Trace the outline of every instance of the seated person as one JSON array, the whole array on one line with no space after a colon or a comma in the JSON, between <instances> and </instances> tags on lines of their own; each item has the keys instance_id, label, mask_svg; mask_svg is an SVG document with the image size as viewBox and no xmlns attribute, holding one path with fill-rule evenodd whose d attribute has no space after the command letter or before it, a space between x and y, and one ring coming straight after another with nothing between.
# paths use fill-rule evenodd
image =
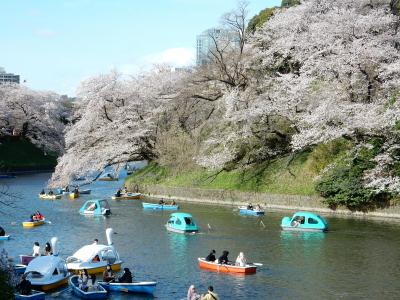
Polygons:
<instances>
[{"instance_id":1,"label":"seated person","mask_svg":"<svg viewBox=\"0 0 400 300\"><path fill-rule=\"evenodd\" d=\"M79 280L78 278L79 286L79 287L81 290L86 292L88 289L88 285L89 275L87 269L83 269L80 273Z\"/></svg>"},{"instance_id":2,"label":"seated person","mask_svg":"<svg viewBox=\"0 0 400 300\"><path fill-rule=\"evenodd\" d=\"M219 257L218 262L220 264L229 264L229 260L228 257L229 251L224 250L221 256Z\"/></svg>"},{"instance_id":3,"label":"seated person","mask_svg":"<svg viewBox=\"0 0 400 300\"><path fill-rule=\"evenodd\" d=\"M118 189L118 190L115 195L117 197L121 197L121 189Z\"/></svg>"},{"instance_id":4,"label":"seated person","mask_svg":"<svg viewBox=\"0 0 400 300\"><path fill-rule=\"evenodd\" d=\"M5 236L5 231L0 225L0 236Z\"/></svg>"},{"instance_id":5,"label":"seated person","mask_svg":"<svg viewBox=\"0 0 400 300\"><path fill-rule=\"evenodd\" d=\"M162 198L159 202L160 205L164 205L165 203L163 199Z\"/></svg>"},{"instance_id":6,"label":"seated person","mask_svg":"<svg viewBox=\"0 0 400 300\"><path fill-rule=\"evenodd\" d=\"M46 242L44 251L44 255L46 256L51 255L53 254L51 246L49 242Z\"/></svg>"},{"instance_id":7,"label":"seated person","mask_svg":"<svg viewBox=\"0 0 400 300\"><path fill-rule=\"evenodd\" d=\"M260 211L262 209L260 205L261 204L257 204L256 206L256 210Z\"/></svg>"},{"instance_id":8,"label":"seated person","mask_svg":"<svg viewBox=\"0 0 400 300\"><path fill-rule=\"evenodd\" d=\"M172 199L171 205L176 205L176 202L173 200Z\"/></svg>"},{"instance_id":9,"label":"seated person","mask_svg":"<svg viewBox=\"0 0 400 300\"><path fill-rule=\"evenodd\" d=\"M124 272L122 276L118 278L118 282L123 283L132 283L133 278L132 274L129 269L130 268L124 268Z\"/></svg>"},{"instance_id":10,"label":"seated person","mask_svg":"<svg viewBox=\"0 0 400 300\"><path fill-rule=\"evenodd\" d=\"M30 216L29 222L30 220L30 222L34 222L36 218L33 214L31 215Z\"/></svg>"},{"instance_id":11,"label":"seated person","mask_svg":"<svg viewBox=\"0 0 400 300\"><path fill-rule=\"evenodd\" d=\"M96 203L92 203L88 208L87 210L89 211L93 211L97 209L97 207Z\"/></svg>"},{"instance_id":12,"label":"seated person","mask_svg":"<svg viewBox=\"0 0 400 300\"><path fill-rule=\"evenodd\" d=\"M17 285L16 288L18 292L22 295L30 295L32 290L31 286L31 282L30 281L26 279L26 274L23 274L20 281Z\"/></svg>"},{"instance_id":13,"label":"seated person","mask_svg":"<svg viewBox=\"0 0 400 300\"><path fill-rule=\"evenodd\" d=\"M44 195L45 194L45 190L43 188L42 191L41 190L40 195Z\"/></svg>"},{"instance_id":14,"label":"seated person","mask_svg":"<svg viewBox=\"0 0 400 300\"><path fill-rule=\"evenodd\" d=\"M122 193L125 194L129 193L128 192L128 190L126 186L124 186L123 190L122 188Z\"/></svg>"},{"instance_id":15,"label":"seated person","mask_svg":"<svg viewBox=\"0 0 400 300\"><path fill-rule=\"evenodd\" d=\"M40 256L40 247L39 242L35 242L33 248L33 252L32 256Z\"/></svg>"},{"instance_id":16,"label":"seated person","mask_svg":"<svg viewBox=\"0 0 400 300\"><path fill-rule=\"evenodd\" d=\"M301 221L300 217L296 217L291 223L291 226L296 227L298 227L301 223Z\"/></svg>"},{"instance_id":17,"label":"seated person","mask_svg":"<svg viewBox=\"0 0 400 300\"><path fill-rule=\"evenodd\" d=\"M87 291L89 292L98 290L98 286L96 282L96 276L95 274L91 274L87 284Z\"/></svg>"},{"instance_id":18,"label":"seated person","mask_svg":"<svg viewBox=\"0 0 400 300\"><path fill-rule=\"evenodd\" d=\"M48 195L54 195L54 193L51 189L48 193Z\"/></svg>"},{"instance_id":19,"label":"seated person","mask_svg":"<svg viewBox=\"0 0 400 300\"><path fill-rule=\"evenodd\" d=\"M69 186L67 185L64 189L65 192L69 192Z\"/></svg>"},{"instance_id":20,"label":"seated person","mask_svg":"<svg viewBox=\"0 0 400 300\"><path fill-rule=\"evenodd\" d=\"M100 262L100 259L98 255L94 256L94 258L92 260L92 262Z\"/></svg>"},{"instance_id":21,"label":"seated person","mask_svg":"<svg viewBox=\"0 0 400 300\"><path fill-rule=\"evenodd\" d=\"M235 265L243 267L247 265L246 264L247 262L245 257L244 256L243 252L240 252L236 260Z\"/></svg>"},{"instance_id":22,"label":"seated person","mask_svg":"<svg viewBox=\"0 0 400 300\"><path fill-rule=\"evenodd\" d=\"M107 265L106 269L103 273L103 281L108 282L114 281L115 280L115 276L112 270L111 265Z\"/></svg>"},{"instance_id":23,"label":"seated person","mask_svg":"<svg viewBox=\"0 0 400 300\"><path fill-rule=\"evenodd\" d=\"M214 262L216 259L215 255L216 251L214 250L212 250L206 258L206 261Z\"/></svg>"},{"instance_id":24,"label":"seated person","mask_svg":"<svg viewBox=\"0 0 400 300\"><path fill-rule=\"evenodd\" d=\"M248 211L249 210L253 210L253 206L250 202L247 206Z\"/></svg>"}]
</instances>

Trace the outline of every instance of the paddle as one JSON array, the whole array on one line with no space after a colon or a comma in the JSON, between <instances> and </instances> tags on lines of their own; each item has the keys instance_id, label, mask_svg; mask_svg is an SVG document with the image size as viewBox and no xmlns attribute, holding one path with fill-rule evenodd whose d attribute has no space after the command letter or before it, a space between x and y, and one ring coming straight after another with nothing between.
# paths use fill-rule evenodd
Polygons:
<instances>
[{"instance_id":1,"label":"paddle","mask_svg":"<svg viewBox=\"0 0 400 300\"><path fill-rule=\"evenodd\" d=\"M263 266L263 264L261 263L249 263L252 265L259 266Z\"/></svg>"}]
</instances>

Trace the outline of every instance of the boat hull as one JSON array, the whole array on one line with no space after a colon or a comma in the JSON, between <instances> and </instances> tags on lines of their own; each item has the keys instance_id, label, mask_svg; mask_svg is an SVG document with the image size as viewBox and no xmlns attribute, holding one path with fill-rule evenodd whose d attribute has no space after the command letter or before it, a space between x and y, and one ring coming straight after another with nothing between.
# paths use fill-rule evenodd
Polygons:
<instances>
[{"instance_id":1,"label":"boat hull","mask_svg":"<svg viewBox=\"0 0 400 300\"><path fill-rule=\"evenodd\" d=\"M0 236L0 240L9 240L10 239L10 235L3 235L5 236Z\"/></svg>"},{"instance_id":2,"label":"boat hull","mask_svg":"<svg viewBox=\"0 0 400 300\"><path fill-rule=\"evenodd\" d=\"M145 282L123 283L113 283L99 282L100 285L104 287L107 291L118 292L132 293L136 293L153 294L157 284L157 282Z\"/></svg>"},{"instance_id":3,"label":"boat hull","mask_svg":"<svg viewBox=\"0 0 400 300\"><path fill-rule=\"evenodd\" d=\"M292 231L309 232L323 232L327 231L327 229L309 228L292 227L290 226L281 226L282 230L287 231Z\"/></svg>"},{"instance_id":4,"label":"boat hull","mask_svg":"<svg viewBox=\"0 0 400 300\"><path fill-rule=\"evenodd\" d=\"M166 229L171 232L183 234L191 234L198 233L198 230L185 230L172 227L168 225L166 225Z\"/></svg>"},{"instance_id":5,"label":"boat hull","mask_svg":"<svg viewBox=\"0 0 400 300\"><path fill-rule=\"evenodd\" d=\"M166 205L150 203L142 203L143 208L145 209L162 210L178 210L179 208L179 206L177 205Z\"/></svg>"},{"instance_id":6,"label":"boat hull","mask_svg":"<svg viewBox=\"0 0 400 300\"><path fill-rule=\"evenodd\" d=\"M243 267L232 265L220 264L212 262L209 262L202 258L198 258L200 268L214 271L219 272L228 273L241 274L245 275L250 274L255 274L257 269L257 266L249 265L245 267Z\"/></svg>"},{"instance_id":7,"label":"boat hull","mask_svg":"<svg viewBox=\"0 0 400 300\"><path fill-rule=\"evenodd\" d=\"M52 199L50 200L61 199L62 197L62 195L58 194L53 195L43 194L39 194L39 198L44 199Z\"/></svg>"},{"instance_id":8,"label":"boat hull","mask_svg":"<svg viewBox=\"0 0 400 300\"><path fill-rule=\"evenodd\" d=\"M114 195L113 197L112 195L112 200L137 200L141 198L141 194L139 193L135 193L129 194L129 193L125 195L122 195L118 197Z\"/></svg>"},{"instance_id":9,"label":"boat hull","mask_svg":"<svg viewBox=\"0 0 400 300\"><path fill-rule=\"evenodd\" d=\"M82 299L105 299L108 297L107 292L100 284L98 290L94 291L86 292L82 291L79 287L78 280L78 276L75 275L70 278L69 281L73 293L78 297Z\"/></svg>"},{"instance_id":10,"label":"boat hull","mask_svg":"<svg viewBox=\"0 0 400 300\"><path fill-rule=\"evenodd\" d=\"M69 197L70 199L74 199L79 198L80 194L81 193L69 193Z\"/></svg>"},{"instance_id":11,"label":"boat hull","mask_svg":"<svg viewBox=\"0 0 400 300\"><path fill-rule=\"evenodd\" d=\"M243 209L239 209L239 213L242 215L249 215L256 216L263 215L266 213L262 210L255 210Z\"/></svg>"},{"instance_id":12,"label":"boat hull","mask_svg":"<svg viewBox=\"0 0 400 300\"><path fill-rule=\"evenodd\" d=\"M15 294L15 299L18 300L44 300L45 298L45 294L44 292L32 290L31 293L31 295L23 295L16 293Z\"/></svg>"},{"instance_id":13,"label":"boat hull","mask_svg":"<svg viewBox=\"0 0 400 300\"><path fill-rule=\"evenodd\" d=\"M53 291L61 287L68 285L68 277L66 277L62 279L54 282L48 283L35 283L32 279L31 283L32 287L37 290L46 292Z\"/></svg>"},{"instance_id":14,"label":"boat hull","mask_svg":"<svg viewBox=\"0 0 400 300\"><path fill-rule=\"evenodd\" d=\"M19 275L24 273L26 269L27 265L21 264L17 264L14 266L14 270L18 275L19 273Z\"/></svg>"},{"instance_id":15,"label":"boat hull","mask_svg":"<svg viewBox=\"0 0 400 300\"><path fill-rule=\"evenodd\" d=\"M28 228L36 227L41 225L45 224L45 221L43 220L39 221L32 221L34 222L28 221L22 222L23 227Z\"/></svg>"},{"instance_id":16,"label":"boat hull","mask_svg":"<svg viewBox=\"0 0 400 300\"><path fill-rule=\"evenodd\" d=\"M81 190L80 193L81 194L90 194L91 192L91 190L89 189L85 190Z\"/></svg>"},{"instance_id":17,"label":"boat hull","mask_svg":"<svg viewBox=\"0 0 400 300\"><path fill-rule=\"evenodd\" d=\"M68 269L71 273L78 274L79 274L80 271L87 268L88 274L96 274L103 273L106 268L106 265L104 265L104 266L92 268L83 267L79 268L68 268ZM112 270L116 272L120 271L122 262L121 262L111 265Z\"/></svg>"}]
</instances>

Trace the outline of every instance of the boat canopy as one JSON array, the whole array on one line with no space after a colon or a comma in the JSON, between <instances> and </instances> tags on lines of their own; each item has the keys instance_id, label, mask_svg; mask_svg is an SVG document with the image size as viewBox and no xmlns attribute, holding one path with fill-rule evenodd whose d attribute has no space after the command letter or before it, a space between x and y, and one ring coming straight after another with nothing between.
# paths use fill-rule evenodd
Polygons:
<instances>
[{"instance_id":1,"label":"boat canopy","mask_svg":"<svg viewBox=\"0 0 400 300\"><path fill-rule=\"evenodd\" d=\"M62 275L61 277L67 276L68 272L67 268L65 264L64 260L57 256L40 256L31 261L26 268L25 273L26 274L30 273L31 279L40 279L40 281L45 281L49 280L53 277L60 277L58 275Z\"/></svg>"},{"instance_id":2,"label":"boat canopy","mask_svg":"<svg viewBox=\"0 0 400 300\"><path fill-rule=\"evenodd\" d=\"M90 262L94 259L97 254L100 260L104 260L109 262L111 264L118 260L119 260L119 255L115 250L113 246L104 245L96 244L93 244L84 246L74 253L73 256L68 257L67 260L68 263L77 262Z\"/></svg>"}]
</instances>

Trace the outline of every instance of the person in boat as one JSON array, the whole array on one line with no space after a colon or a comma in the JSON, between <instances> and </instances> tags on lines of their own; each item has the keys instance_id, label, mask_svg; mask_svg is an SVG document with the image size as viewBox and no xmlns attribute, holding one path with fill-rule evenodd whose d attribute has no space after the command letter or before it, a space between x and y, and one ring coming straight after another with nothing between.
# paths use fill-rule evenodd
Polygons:
<instances>
[{"instance_id":1,"label":"person in boat","mask_svg":"<svg viewBox=\"0 0 400 300\"><path fill-rule=\"evenodd\" d=\"M118 189L118 190L115 195L117 197L121 197L121 193L122 195L121 190L122 189Z\"/></svg>"},{"instance_id":2,"label":"person in boat","mask_svg":"<svg viewBox=\"0 0 400 300\"><path fill-rule=\"evenodd\" d=\"M161 197L161 200L159 202L160 205L164 205L165 203L165 202Z\"/></svg>"},{"instance_id":3,"label":"person in boat","mask_svg":"<svg viewBox=\"0 0 400 300\"><path fill-rule=\"evenodd\" d=\"M229 258L228 260L229 251L225 250L224 250L222 254L218 259L218 263L221 264L229 264Z\"/></svg>"},{"instance_id":4,"label":"person in boat","mask_svg":"<svg viewBox=\"0 0 400 300\"><path fill-rule=\"evenodd\" d=\"M37 210L35 214L36 218L36 220L41 220L45 217Z\"/></svg>"},{"instance_id":5,"label":"person in boat","mask_svg":"<svg viewBox=\"0 0 400 300\"><path fill-rule=\"evenodd\" d=\"M253 210L253 206L250 202L247 206L248 211L249 210Z\"/></svg>"},{"instance_id":6,"label":"person in boat","mask_svg":"<svg viewBox=\"0 0 400 300\"><path fill-rule=\"evenodd\" d=\"M0 225L0 236L5 236L5 231Z\"/></svg>"},{"instance_id":7,"label":"person in boat","mask_svg":"<svg viewBox=\"0 0 400 300\"><path fill-rule=\"evenodd\" d=\"M213 249L206 258L206 261L214 262L216 259L215 255L216 251Z\"/></svg>"},{"instance_id":8,"label":"person in boat","mask_svg":"<svg viewBox=\"0 0 400 300\"><path fill-rule=\"evenodd\" d=\"M218 295L214 292L213 286L210 286L209 285L208 290L207 294L201 296L201 300L219 300L219 299Z\"/></svg>"},{"instance_id":9,"label":"person in boat","mask_svg":"<svg viewBox=\"0 0 400 300\"><path fill-rule=\"evenodd\" d=\"M115 280L115 275L112 270L111 265L107 265L107 266L104 272L103 273L103 281L107 282L111 282Z\"/></svg>"},{"instance_id":10,"label":"person in boat","mask_svg":"<svg viewBox=\"0 0 400 300\"><path fill-rule=\"evenodd\" d=\"M32 290L31 283L30 281L26 279L26 274L23 274L19 283L17 284L16 289L21 295L31 295Z\"/></svg>"},{"instance_id":11,"label":"person in boat","mask_svg":"<svg viewBox=\"0 0 400 300\"><path fill-rule=\"evenodd\" d=\"M51 189L48 193L48 195L54 195L54 193Z\"/></svg>"},{"instance_id":12,"label":"person in boat","mask_svg":"<svg viewBox=\"0 0 400 300\"><path fill-rule=\"evenodd\" d=\"M39 242L36 241L34 244L33 248L33 252L32 256L40 256L40 247Z\"/></svg>"},{"instance_id":13,"label":"person in boat","mask_svg":"<svg viewBox=\"0 0 400 300\"><path fill-rule=\"evenodd\" d=\"M124 186L123 190L122 188L122 193L125 194L129 193L128 192L128 190L126 186Z\"/></svg>"},{"instance_id":14,"label":"person in boat","mask_svg":"<svg viewBox=\"0 0 400 300\"><path fill-rule=\"evenodd\" d=\"M33 222L37 219L36 218L34 214L31 214L30 217L29 221L32 222Z\"/></svg>"},{"instance_id":15,"label":"person in boat","mask_svg":"<svg viewBox=\"0 0 400 300\"><path fill-rule=\"evenodd\" d=\"M236 260L235 265L242 267L245 267L247 263L246 259L243 252L240 252Z\"/></svg>"},{"instance_id":16,"label":"person in boat","mask_svg":"<svg viewBox=\"0 0 400 300\"><path fill-rule=\"evenodd\" d=\"M132 283L133 279L133 276L129 269L130 268L124 268L124 272L122 276L118 278L118 282L121 283Z\"/></svg>"},{"instance_id":17,"label":"person in boat","mask_svg":"<svg viewBox=\"0 0 400 300\"><path fill-rule=\"evenodd\" d=\"M262 209L260 205L261 204L257 204L256 206L256 210L260 211Z\"/></svg>"},{"instance_id":18,"label":"person in boat","mask_svg":"<svg viewBox=\"0 0 400 300\"><path fill-rule=\"evenodd\" d=\"M64 189L65 192L69 192L69 187L67 184Z\"/></svg>"},{"instance_id":19,"label":"person in boat","mask_svg":"<svg viewBox=\"0 0 400 300\"><path fill-rule=\"evenodd\" d=\"M87 284L87 291L89 292L98 290L98 286L96 282L96 276L95 274L91 274Z\"/></svg>"},{"instance_id":20,"label":"person in boat","mask_svg":"<svg viewBox=\"0 0 400 300\"><path fill-rule=\"evenodd\" d=\"M100 260L99 255L95 255L93 259L92 258L92 262L97 263L95 262L100 262Z\"/></svg>"},{"instance_id":21,"label":"person in boat","mask_svg":"<svg viewBox=\"0 0 400 300\"><path fill-rule=\"evenodd\" d=\"M176 203L173 199L170 205L176 205Z\"/></svg>"},{"instance_id":22,"label":"person in boat","mask_svg":"<svg viewBox=\"0 0 400 300\"><path fill-rule=\"evenodd\" d=\"M98 243L98 239L94 239L93 241L93 245L97 245Z\"/></svg>"},{"instance_id":23,"label":"person in boat","mask_svg":"<svg viewBox=\"0 0 400 300\"><path fill-rule=\"evenodd\" d=\"M41 190L40 195L45 195L45 190L43 188L42 191Z\"/></svg>"},{"instance_id":24,"label":"person in boat","mask_svg":"<svg viewBox=\"0 0 400 300\"><path fill-rule=\"evenodd\" d=\"M80 275L78 279L79 286L78 286L81 290L86 292L88 288L88 284L89 276L87 269L83 269L82 271L81 269Z\"/></svg>"},{"instance_id":25,"label":"person in boat","mask_svg":"<svg viewBox=\"0 0 400 300\"><path fill-rule=\"evenodd\" d=\"M87 211L95 211L97 208L97 204L93 202L87 209Z\"/></svg>"},{"instance_id":26,"label":"person in boat","mask_svg":"<svg viewBox=\"0 0 400 300\"><path fill-rule=\"evenodd\" d=\"M198 300L200 299L200 295L197 293L194 285L191 285L188 290L187 295L187 300Z\"/></svg>"},{"instance_id":27,"label":"person in boat","mask_svg":"<svg viewBox=\"0 0 400 300\"><path fill-rule=\"evenodd\" d=\"M47 256L51 255L53 254L51 246L49 242L46 242L44 250L44 255Z\"/></svg>"}]
</instances>

